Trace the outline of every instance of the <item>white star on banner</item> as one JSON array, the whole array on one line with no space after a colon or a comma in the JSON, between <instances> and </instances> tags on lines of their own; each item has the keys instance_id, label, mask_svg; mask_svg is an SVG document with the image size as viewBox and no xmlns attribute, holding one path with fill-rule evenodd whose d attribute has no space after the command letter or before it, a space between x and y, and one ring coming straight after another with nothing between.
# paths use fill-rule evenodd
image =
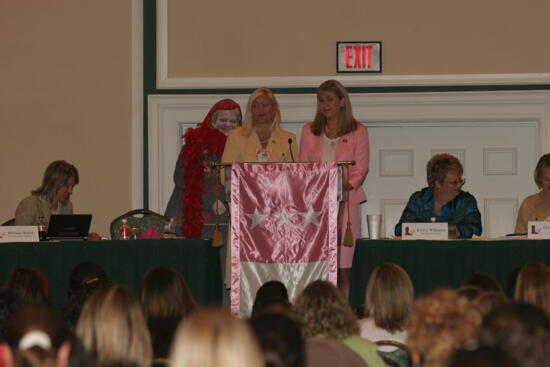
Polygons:
<instances>
[{"instance_id":1,"label":"white star on banner","mask_svg":"<svg viewBox=\"0 0 550 367\"><path fill-rule=\"evenodd\" d=\"M287 212L286 209L282 208L284 209L279 213L273 215L279 220L277 227L280 227L285 224L291 227L292 225L291 221L290 223L290 218L292 218L295 214L291 213L293 214Z\"/></svg>"},{"instance_id":2,"label":"white star on banner","mask_svg":"<svg viewBox=\"0 0 550 367\"><path fill-rule=\"evenodd\" d=\"M308 212L300 212L300 215L304 217L305 218L305 222L303 226L304 227L311 223L315 224L315 225L319 226L318 218L321 214L321 211L314 211L311 205L310 207L309 205Z\"/></svg>"},{"instance_id":3,"label":"white star on banner","mask_svg":"<svg viewBox=\"0 0 550 367\"><path fill-rule=\"evenodd\" d=\"M250 228L251 229L258 225L263 228L265 228L263 222L268 215L266 214L262 214L258 213L258 209L256 207L255 210L254 214L244 214L252 220L252 224Z\"/></svg>"}]
</instances>

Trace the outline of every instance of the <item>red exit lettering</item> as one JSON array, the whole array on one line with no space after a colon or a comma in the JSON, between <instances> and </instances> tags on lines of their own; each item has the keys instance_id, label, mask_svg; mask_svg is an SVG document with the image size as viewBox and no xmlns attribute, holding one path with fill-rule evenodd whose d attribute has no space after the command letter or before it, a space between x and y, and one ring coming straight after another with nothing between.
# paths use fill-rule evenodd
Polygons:
<instances>
[{"instance_id":1,"label":"red exit lettering","mask_svg":"<svg viewBox=\"0 0 550 367\"><path fill-rule=\"evenodd\" d=\"M345 46L345 65L346 69L372 69L372 50L373 46Z\"/></svg>"}]
</instances>

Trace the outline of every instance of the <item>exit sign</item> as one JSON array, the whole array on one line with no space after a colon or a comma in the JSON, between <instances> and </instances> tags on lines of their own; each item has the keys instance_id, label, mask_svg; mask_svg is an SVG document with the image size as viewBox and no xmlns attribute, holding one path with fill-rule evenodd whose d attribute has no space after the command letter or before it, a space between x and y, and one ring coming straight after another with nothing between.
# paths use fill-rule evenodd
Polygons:
<instances>
[{"instance_id":1,"label":"exit sign","mask_svg":"<svg viewBox=\"0 0 550 367\"><path fill-rule=\"evenodd\" d=\"M378 73L382 71L381 62L381 52L382 42L337 42L337 73L355 73L376 72Z\"/></svg>"}]
</instances>

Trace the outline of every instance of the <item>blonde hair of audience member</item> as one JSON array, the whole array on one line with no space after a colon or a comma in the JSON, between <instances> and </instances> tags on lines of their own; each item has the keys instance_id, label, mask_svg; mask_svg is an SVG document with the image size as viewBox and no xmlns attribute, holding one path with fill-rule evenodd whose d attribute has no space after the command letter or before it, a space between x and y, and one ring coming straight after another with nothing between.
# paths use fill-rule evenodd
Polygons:
<instances>
[{"instance_id":1,"label":"blonde hair of audience member","mask_svg":"<svg viewBox=\"0 0 550 367\"><path fill-rule=\"evenodd\" d=\"M435 188L435 182L443 183L448 173L453 172L457 172L461 176L463 173L463 167L459 160L455 156L448 154L444 153L435 155L428 161L427 166L427 180L429 187Z\"/></svg>"},{"instance_id":2,"label":"blonde hair of audience member","mask_svg":"<svg viewBox=\"0 0 550 367\"><path fill-rule=\"evenodd\" d=\"M248 100L243 121L243 127L245 135L251 135L255 130L252 111L254 103L258 97L263 96L267 97L272 104L275 110L274 113L274 118L271 127L271 131L278 129L281 121L281 114L279 104L272 91L267 88L263 87L257 89L253 91Z\"/></svg>"},{"instance_id":3,"label":"blonde hair of audience member","mask_svg":"<svg viewBox=\"0 0 550 367\"><path fill-rule=\"evenodd\" d=\"M392 333L402 330L404 321L409 314L412 308L414 294L414 290L412 282L406 271L397 264L390 263L378 266L372 271L366 288L365 307L365 317L371 317L378 328L384 329Z\"/></svg>"},{"instance_id":4,"label":"blonde hair of audience member","mask_svg":"<svg viewBox=\"0 0 550 367\"><path fill-rule=\"evenodd\" d=\"M514 295L514 300L517 302L521 302L531 304L539 307L550 315L550 267L541 263L532 263L523 266L520 270L517 277Z\"/></svg>"},{"instance_id":5,"label":"blonde hair of audience member","mask_svg":"<svg viewBox=\"0 0 550 367\"><path fill-rule=\"evenodd\" d=\"M6 341L9 346L0 344L0 362L3 358L5 367L65 367L69 365L69 360L74 339L69 328L58 313L44 304L34 304L25 306L17 312L7 326L6 335Z\"/></svg>"},{"instance_id":6,"label":"blonde hair of audience member","mask_svg":"<svg viewBox=\"0 0 550 367\"><path fill-rule=\"evenodd\" d=\"M334 93L340 100L344 99L344 103L339 114L339 127L338 136L342 136L354 130L358 127L359 123L353 116L351 104L346 88L337 80L327 80L320 85L317 91L318 97L321 92L328 91ZM326 118L320 109L320 103L318 99L316 114L311 129L312 132L316 137L322 134L327 125L327 120Z\"/></svg>"},{"instance_id":7,"label":"blonde hair of audience member","mask_svg":"<svg viewBox=\"0 0 550 367\"><path fill-rule=\"evenodd\" d=\"M137 299L126 288L119 285L114 285L107 289L95 292L85 303L77 325L76 331L85 348L95 360L95 367L115 365L143 367L150 367L152 359L152 348L149 334L141 307Z\"/></svg>"},{"instance_id":8,"label":"blonde hair of audience member","mask_svg":"<svg viewBox=\"0 0 550 367\"><path fill-rule=\"evenodd\" d=\"M221 308L206 308L196 310L190 317L180 324L172 345L170 358L173 367L264 367L264 361L259 345L250 327L245 321L237 319L226 310Z\"/></svg>"},{"instance_id":9,"label":"blonde hair of audience member","mask_svg":"<svg viewBox=\"0 0 550 367\"><path fill-rule=\"evenodd\" d=\"M481 322L481 317L478 311L474 309L466 298L459 296L457 292L449 289L441 289L427 295L414 300L413 309L406 322L405 327L408 333L407 344L411 352L411 356L414 364L425 366L445 366L453 352L459 349L469 340L473 338Z\"/></svg>"},{"instance_id":10,"label":"blonde hair of audience member","mask_svg":"<svg viewBox=\"0 0 550 367\"><path fill-rule=\"evenodd\" d=\"M321 335L325 337L340 340L352 335L358 335L359 329L357 319L351 308L344 298L341 292L329 282L320 280L310 283L297 298L293 308L302 325L305 338Z\"/></svg>"}]
</instances>

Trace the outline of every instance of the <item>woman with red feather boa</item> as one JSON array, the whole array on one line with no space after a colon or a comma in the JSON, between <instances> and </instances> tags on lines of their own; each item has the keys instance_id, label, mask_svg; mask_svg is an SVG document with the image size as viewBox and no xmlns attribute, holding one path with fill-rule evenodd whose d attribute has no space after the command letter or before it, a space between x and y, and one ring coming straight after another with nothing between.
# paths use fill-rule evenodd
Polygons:
<instances>
[{"instance_id":1,"label":"woman with red feather boa","mask_svg":"<svg viewBox=\"0 0 550 367\"><path fill-rule=\"evenodd\" d=\"M165 216L173 219L176 224L176 234L188 238L204 238L213 236L216 223L216 215L219 215L219 223L225 234L229 219L228 212L224 204L224 191L218 181L216 170L211 167L211 162L219 162L223 153L227 136L232 129L240 126L242 122L240 106L234 101L230 99L224 99L217 102L210 110L203 121L195 128L189 128L184 136L184 145L179 155L174 174L175 187L167 206Z\"/></svg>"}]
</instances>

